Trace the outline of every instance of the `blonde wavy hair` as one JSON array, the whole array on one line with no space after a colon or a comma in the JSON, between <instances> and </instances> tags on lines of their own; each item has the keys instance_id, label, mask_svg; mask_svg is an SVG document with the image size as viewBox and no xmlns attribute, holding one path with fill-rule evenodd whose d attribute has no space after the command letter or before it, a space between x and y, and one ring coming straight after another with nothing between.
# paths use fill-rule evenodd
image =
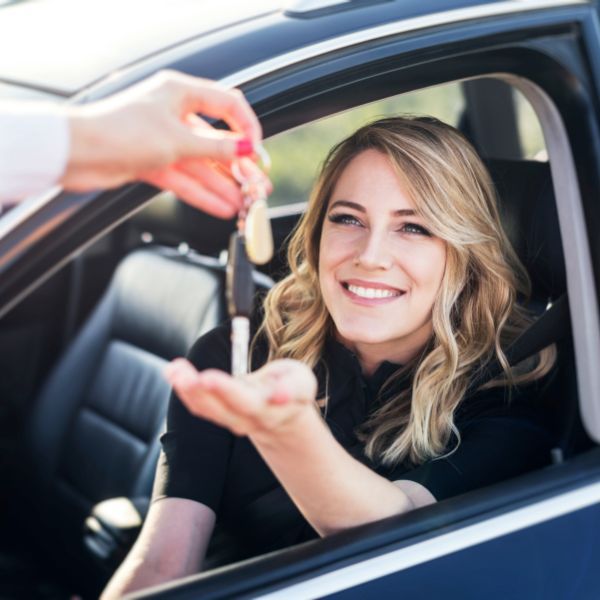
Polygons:
<instances>
[{"instance_id":1,"label":"blonde wavy hair","mask_svg":"<svg viewBox=\"0 0 600 600\"><path fill-rule=\"evenodd\" d=\"M336 330L322 298L318 279L319 247L322 228L330 197L342 172L357 155L372 148L387 157L411 196L416 212L424 218L432 234L445 241L447 249L446 267L439 292L432 308L432 336L422 353L384 384L390 385L409 370L413 384L390 399L373 414L361 432L368 457L387 466L406 461L417 464L446 454L453 432L460 444L460 437L454 423L454 414L474 378L486 362L496 357L504 369L503 375L483 387L506 386L530 382L547 374L556 359L554 346L547 348L531 359L511 368L503 351L533 320L516 299L528 298L530 291L529 278L502 228L493 184L485 167L470 143L453 127L429 117L396 117L379 120L363 127L334 147L327 157L304 214L290 240L288 251L290 274L271 289L264 301L264 318L257 335L264 335L269 343L269 358L295 358L315 369L322 357L325 339Z\"/></svg>"}]
</instances>

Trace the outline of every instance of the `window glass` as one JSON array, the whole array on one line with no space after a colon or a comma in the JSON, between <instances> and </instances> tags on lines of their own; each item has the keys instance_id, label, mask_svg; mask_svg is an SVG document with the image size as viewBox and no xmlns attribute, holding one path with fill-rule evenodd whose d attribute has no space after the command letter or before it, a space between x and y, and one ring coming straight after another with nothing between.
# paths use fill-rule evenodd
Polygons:
<instances>
[{"instance_id":1,"label":"window glass","mask_svg":"<svg viewBox=\"0 0 600 600\"><path fill-rule=\"evenodd\" d=\"M381 117L406 114L415 115L430 115L456 126L464 107L463 91L457 82L401 95L372 103L298 127L273 137L266 141L265 146L271 156L273 162L271 172L275 190L268 201L271 206L275 206L306 201L309 195L319 170L329 150L338 142L352 133L362 125Z\"/></svg>"}]
</instances>

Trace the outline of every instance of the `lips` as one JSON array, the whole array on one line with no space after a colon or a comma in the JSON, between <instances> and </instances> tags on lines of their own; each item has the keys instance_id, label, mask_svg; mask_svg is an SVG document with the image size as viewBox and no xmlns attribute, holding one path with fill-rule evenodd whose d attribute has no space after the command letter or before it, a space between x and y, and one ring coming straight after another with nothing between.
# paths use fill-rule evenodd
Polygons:
<instances>
[{"instance_id":1,"label":"lips","mask_svg":"<svg viewBox=\"0 0 600 600\"><path fill-rule=\"evenodd\" d=\"M341 282L343 287L348 293L354 297L369 300L390 300L402 296L405 292L405 290L389 286L379 282L371 282L360 280L348 280Z\"/></svg>"}]
</instances>

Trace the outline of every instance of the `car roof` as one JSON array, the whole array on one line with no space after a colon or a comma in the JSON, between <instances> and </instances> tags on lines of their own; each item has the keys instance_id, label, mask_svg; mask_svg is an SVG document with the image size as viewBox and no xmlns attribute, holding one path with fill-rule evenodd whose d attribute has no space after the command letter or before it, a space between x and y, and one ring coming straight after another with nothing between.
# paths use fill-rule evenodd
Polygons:
<instances>
[{"instance_id":1,"label":"car roof","mask_svg":"<svg viewBox=\"0 0 600 600\"><path fill-rule=\"evenodd\" d=\"M38 0L19 2L0 7L0 84L19 86L68 98L110 75L180 49L189 48L199 41L213 40L217 46L224 38L254 32L253 43L261 41L256 57L288 51L300 45L395 21L450 11L493 5L510 5L516 11L538 5L559 5L561 0L245 0L106 0L99 2L75 0ZM238 62L251 61L253 57L241 55ZM214 71L205 74L213 77L223 75ZM221 53L220 57L231 64L232 60Z\"/></svg>"},{"instance_id":2,"label":"car roof","mask_svg":"<svg viewBox=\"0 0 600 600\"><path fill-rule=\"evenodd\" d=\"M192 39L223 27L278 10L283 0L122 0L103 0L98 2L75 0L39 0L15 3L0 8L0 81L32 87L60 95L70 95L109 73L187 40Z\"/></svg>"}]
</instances>

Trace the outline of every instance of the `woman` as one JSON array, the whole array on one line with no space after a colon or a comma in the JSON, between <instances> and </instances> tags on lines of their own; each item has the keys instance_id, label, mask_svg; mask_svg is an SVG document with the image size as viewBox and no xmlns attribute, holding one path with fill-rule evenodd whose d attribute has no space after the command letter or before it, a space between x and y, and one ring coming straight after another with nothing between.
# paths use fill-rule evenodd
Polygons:
<instances>
[{"instance_id":1,"label":"woman","mask_svg":"<svg viewBox=\"0 0 600 600\"><path fill-rule=\"evenodd\" d=\"M249 553L260 552L402 513L546 464L552 442L538 420L535 404L536 384L554 365L553 347L511 370L502 351L530 321L516 299L528 293L528 278L501 228L492 185L479 157L458 131L432 118L390 118L367 125L331 150L306 212L288 247L291 273L268 293L253 350L253 374L237 380L228 375L230 339L226 325L199 339L187 360L180 359L169 366L168 376L177 394L172 399L152 508L137 545L107 590L134 589L199 569L217 517ZM473 392L468 388L475 375L495 356L506 366L504 376Z\"/></svg>"}]
</instances>

